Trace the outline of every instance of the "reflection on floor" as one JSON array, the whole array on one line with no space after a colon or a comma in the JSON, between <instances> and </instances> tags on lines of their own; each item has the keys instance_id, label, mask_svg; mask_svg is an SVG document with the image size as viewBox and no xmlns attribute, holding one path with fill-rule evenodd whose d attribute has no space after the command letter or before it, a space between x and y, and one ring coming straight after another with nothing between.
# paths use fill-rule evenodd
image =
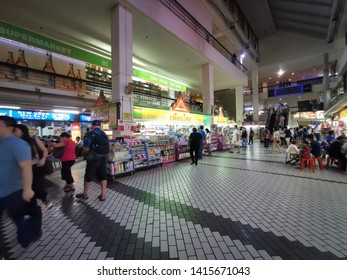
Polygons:
<instances>
[{"instance_id":1,"label":"reflection on floor","mask_svg":"<svg viewBox=\"0 0 347 280\"><path fill-rule=\"evenodd\" d=\"M24 250L16 241L15 227L6 219L2 226L2 230L5 234L10 259L219 259L347 259L347 196L346 175L333 168L322 171L318 169L313 173L307 169L302 172L296 166L284 165L285 154L273 153L264 149L258 142L255 146L240 154L224 152L217 152L211 157L205 157L197 166L191 165L189 160L177 162L154 168L110 181L106 202L100 202L97 198L100 189L96 185L91 188L88 201L80 201L71 194L64 194L63 189L64 185L58 172L49 177L47 183L54 206L51 210L44 209L44 233L41 239ZM78 191L82 189L85 164L82 162L75 165L73 171Z\"/></svg>"}]
</instances>

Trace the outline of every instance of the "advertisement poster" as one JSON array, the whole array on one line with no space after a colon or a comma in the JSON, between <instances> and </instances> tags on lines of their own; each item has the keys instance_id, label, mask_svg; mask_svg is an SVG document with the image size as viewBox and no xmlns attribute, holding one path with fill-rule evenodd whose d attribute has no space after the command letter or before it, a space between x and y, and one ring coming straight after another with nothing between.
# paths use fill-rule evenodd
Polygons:
<instances>
[{"instance_id":1,"label":"advertisement poster","mask_svg":"<svg viewBox=\"0 0 347 280\"><path fill-rule=\"evenodd\" d=\"M0 38L0 62L5 63L0 65L0 81L12 82L39 86L64 90L79 91L85 91L85 83L81 81L86 79L86 63L50 52L27 46L19 43L13 42ZM43 71L43 72L34 71L33 69ZM56 73L65 77L56 76Z\"/></svg>"},{"instance_id":2,"label":"advertisement poster","mask_svg":"<svg viewBox=\"0 0 347 280\"><path fill-rule=\"evenodd\" d=\"M109 107L109 127L112 129L116 129L117 127L117 104L110 104Z\"/></svg>"}]
</instances>

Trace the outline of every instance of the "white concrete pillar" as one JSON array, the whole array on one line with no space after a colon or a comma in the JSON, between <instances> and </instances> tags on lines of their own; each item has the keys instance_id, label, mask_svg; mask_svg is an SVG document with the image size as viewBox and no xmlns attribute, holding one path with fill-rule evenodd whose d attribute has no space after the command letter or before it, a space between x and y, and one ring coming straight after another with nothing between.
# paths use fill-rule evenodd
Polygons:
<instances>
[{"instance_id":1,"label":"white concrete pillar","mask_svg":"<svg viewBox=\"0 0 347 280\"><path fill-rule=\"evenodd\" d=\"M243 116L244 111L243 92L243 85L237 85L235 88L235 104L236 114L236 118L235 123L236 121L237 125L242 125L243 121L244 121Z\"/></svg>"},{"instance_id":2,"label":"white concrete pillar","mask_svg":"<svg viewBox=\"0 0 347 280\"><path fill-rule=\"evenodd\" d=\"M268 98L268 90L267 86L268 84L265 80L262 84L262 93L260 94L260 98L263 100L267 100Z\"/></svg>"},{"instance_id":3,"label":"white concrete pillar","mask_svg":"<svg viewBox=\"0 0 347 280\"><path fill-rule=\"evenodd\" d=\"M116 102L120 102L120 119L127 119L132 121L133 117L132 94L127 94L126 91L128 84L132 82L132 14L128 9L120 4L118 4L112 9L111 22L111 35L112 69L112 103ZM132 134L125 132L121 133L117 132L114 132L115 136L122 136Z\"/></svg>"},{"instance_id":4,"label":"white concrete pillar","mask_svg":"<svg viewBox=\"0 0 347 280\"><path fill-rule=\"evenodd\" d=\"M256 69L252 71L252 91L253 109L253 122L259 122L259 89L258 82L258 69Z\"/></svg>"},{"instance_id":5,"label":"white concrete pillar","mask_svg":"<svg viewBox=\"0 0 347 280\"><path fill-rule=\"evenodd\" d=\"M203 106L203 113L211 116L210 122L211 126L214 122L214 114L213 110L214 104L214 88L213 83L214 85L213 72L213 65L209 64L206 64L202 65L202 86Z\"/></svg>"}]
</instances>

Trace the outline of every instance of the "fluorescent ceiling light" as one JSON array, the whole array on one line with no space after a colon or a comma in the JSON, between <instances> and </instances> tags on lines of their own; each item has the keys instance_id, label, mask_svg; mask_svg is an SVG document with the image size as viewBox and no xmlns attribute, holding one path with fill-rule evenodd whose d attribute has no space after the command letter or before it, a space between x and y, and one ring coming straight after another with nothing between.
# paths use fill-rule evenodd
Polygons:
<instances>
[{"instance_id":1,"label":"fluorescent ceiling light","mask_svg":"<svg viewBox=\"0 0 347 280\"><path fill-rule=\"evenodd\" d=\"M77 114L81 113L79 111L69 110L58 109L54 109L53 112L60 113L66 113L73 114Z\"/></svg>"},{"instance_id":2,"label":"fluorescent ceiling light","mask_svg":"<svg viewBox=\"0 0 347 280\"><path fill-rule=\"evenodd\" d=\"M243 55L242 53L240 57L242 60L245 56L244 52Z\"/></svg>"},{"instance_id":3,"label":"fluorescent ceiling light","mask_svg":"<svg viewBox=\"0 0 347 280\"><path fill-rule=\"evenodd\" d=\"M280 76L284 74L284 72L281 68L278 72L278 76Z\"/></svg>"},{"instance_id":4,"label":"fluorescent ceiling light","mask_svg":"<svg viewBox=\"0 0 347 280\"><path fill-rule=\"evenodd\" d=\"M189 85L184 83L180 81L175 80L162 75L160 75L158 74L147 70L136 66L133 66L133 68L149 73L153 75L155 75L166 79L172 81L176 83L178 83L185 86L190 87Z\"/></svg>"},{"instance_id":5,"label":"fluorescent ceiling light","mask_svg":"<svg viewBox=\"0 0 347 280\"><path fill-rule=\"evenodd\" d=\"M10 106L4 105L0 105L0 108L7 109L20 109L20 107L16 106Z\"/></svg>"}]
</instances>

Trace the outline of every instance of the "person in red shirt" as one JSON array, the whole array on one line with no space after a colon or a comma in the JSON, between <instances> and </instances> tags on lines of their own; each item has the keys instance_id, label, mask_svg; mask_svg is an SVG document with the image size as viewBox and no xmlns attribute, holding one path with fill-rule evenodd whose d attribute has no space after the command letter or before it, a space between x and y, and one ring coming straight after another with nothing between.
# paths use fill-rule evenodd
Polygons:
<instances>
[{"instance_id":1,"label":"person in red shirt","mask_svg":"<svg viewBox=\"0 0 347 280\"><path fill-rule=\"evenodd\" d=\"M64 150L61 159L62 167L61 172L62 180L66 180L66 185L64 189L65 192L75 191L74 182L74 180L71 173L71 168L74 164L76 160L76 155L75 151L76 147L76 143L71 139L71 135L66 132L64 132L60 135L61 141L60 143L55 143L53 144L54 148L63 147L64 147Z\"/></svg>"}]
</instances>

